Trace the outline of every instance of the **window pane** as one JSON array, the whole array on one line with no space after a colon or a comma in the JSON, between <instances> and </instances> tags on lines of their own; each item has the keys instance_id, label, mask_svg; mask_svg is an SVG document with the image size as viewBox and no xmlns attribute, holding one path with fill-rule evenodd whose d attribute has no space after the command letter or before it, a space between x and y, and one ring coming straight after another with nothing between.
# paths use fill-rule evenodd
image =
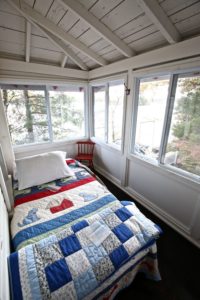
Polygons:
<instances>
[{"instance_id":1,"label":"window pane","mask_svg":"<svg viewBox=\"0 0 200 300\"><path fill-rule=\"evenodd\" d=\"M169 77L161 77L150 80L140 80L139 93L138 110L137 117L136 132L135 147L134 149L136 154L144 156L148 158L154 159L158 160L161 139L166 105L168 93L169 81Z\"/></svg>"},{"instance_id":2,"label":"window pane","mask_svg":"<svg viewBox=\"0 0 200 300\"><path fill-rule=\"evenodd\" d=\"M109 117L108 138L108 142L116 145L119 147L121 146L122 134L122 128L123 114L124 94L124 87L123 83L121 83L117 84L109 85Z\"/></svg>"},{"instance_id":3,"label":"window pane","mask_svg":"<svg viewBox=\"0 0 200 300\"><path fill-rule=\"evenodd\" d=\"M106 110L105 87L103 86L99 87L95 87L93 88L94 98L94 135L99 138L105 140L105 112Z\"/></svg>"},{"instance_id":4,"label":"window pane","mask_svg":"<svg viewBox=\"0 0 200 300\"><path fill-rule=\"evenodd\" d=\"M84 108L84 88L75 88L71 90L62 90L62 88L57 89L57 86L55 91L53 90L49 92L50 105L51 111L51 117L53 136L53 140L59 140L79 138L85 136L85 131Z\"/></svg>"},{"instance_id":5,"label":"window pane","mask_svg":"<svg viewBox=\"0 0 200 300\"><path fill-rule=\"evenodd\" d=\"M169 164L181 169L192 173L200 176L200 76L194 76L192 77L186 77L178 79L174 106L172 119L164 163Z\"/></svg>"},{"instance_id":6,"label":"window pane","mask_svg":"<svg viewBox=\"0 0 200 300\"><path fill-rule=\"evenodd\" d=\"M2 89L2 96L6 114L8 122L9 129L13 145L21 145L33 143L44 142L49 141L48 125L47 116L47 112L45 98L45 94L44 90L38 90Z\"/></svg>"}]
</instances>

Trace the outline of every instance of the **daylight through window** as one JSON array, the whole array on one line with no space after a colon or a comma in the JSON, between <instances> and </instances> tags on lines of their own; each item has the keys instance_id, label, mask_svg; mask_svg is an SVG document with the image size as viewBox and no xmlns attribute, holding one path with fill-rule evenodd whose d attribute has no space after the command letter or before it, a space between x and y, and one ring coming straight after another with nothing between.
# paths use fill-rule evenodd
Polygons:
<instances>
[{"instance_id":1,"label":"daylight through window","mask_svg":"<svg viewBox=\"0 0 200 300\"><path fill-rule=\"evenodd\" d=\"M172 75L170 85L170 77L161 77L152 79L141 79L139 83L137 111L137 116L135 138L133 153L145 159L157 161L161 165L167 166L175 171L194 176L200 176L200 76L196 73L184 75Z\"/></svg>"},{"instance_id":2,"label":"daylight through window","mask_svg":"<svg viewBox=\"0 0 200 300\"><path fill-rule=\"evenodd\" d=\"M41 86L37 87L33 86L5 86L1 86L1 93L10 133L13 145L15 146L53 141L59 141L85 137L85 89L82 87L49 87Z\"/></svg>"},{"instance_id":3,"label":"daylight through window","mask_svg":"<svg viewBox=\"0 0 200 300\"><path fill-rule=\"evenodd\" d=\"M93 86L93 105L94 111L93 115L94 119L94 136L104 142L114 146L119 149L121 148L122 138L123 117L124 105L124 81L121 80L117 81L111 81L104 85L98 86Z\"/></svg>"}]
</instances>

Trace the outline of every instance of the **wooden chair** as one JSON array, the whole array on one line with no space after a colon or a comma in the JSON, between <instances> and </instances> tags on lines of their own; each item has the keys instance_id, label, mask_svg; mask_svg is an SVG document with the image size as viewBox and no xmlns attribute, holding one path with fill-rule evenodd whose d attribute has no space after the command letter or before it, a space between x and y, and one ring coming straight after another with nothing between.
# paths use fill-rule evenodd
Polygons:
<instances>
[{"instance_id":1,"label":"wooden chair","mask_svg":"<svg viewBox=\"0 0 200 300\"><path fill-rule=\"evenodd\" d=\"M88 165L89 167L93 167L93 157L94 145L96 144L91 141L80 141L82 142L77 142L78 148L78 154L75 158L76 160L83 161L88 161Z\"/></svg>"}]
</instances>

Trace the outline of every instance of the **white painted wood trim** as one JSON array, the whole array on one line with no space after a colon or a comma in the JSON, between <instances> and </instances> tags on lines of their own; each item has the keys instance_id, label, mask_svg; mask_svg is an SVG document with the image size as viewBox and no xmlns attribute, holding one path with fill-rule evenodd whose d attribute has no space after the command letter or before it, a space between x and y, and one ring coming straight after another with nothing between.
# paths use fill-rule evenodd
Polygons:
<instances>
[{"instance_id":1,"label":"white painted wood trim","mask_svg":"<svg viewBox=\"0 0 200 300\"><path fill-rule=\"evenodd\" d=\"M53 34L42 27L41 26L37 26L48 38L52 43L56 45L59 49L65 53L65 55L69 56L72 60L75 63L83 70L88 70L88 68L76 54L61 40L54 35Z\"/></svg>"},{"instance_id":2,"label":"white painted wood trim","mask_svg":"<svg viewBox=\"0 0 200 300\"><path fill-rule=\"evenodd\" d=\"M69 78L88 79L88 73L87 71L71 69L58 67L35 63L28 63L26 62L13 60L0 58L0 69L4 70L8 70L20 72L34 73L39 74L46 74L51 75L68 77Z\"/></svg>"},{"instance_id":3,"label":"white painted wood trim","mask_svg":"<svg viewBox=\"0 0 200 300\"><path fill-rule=\"evenodd\" d=\"M129 187L125 187L121 186L120 182L118 179L111 175L103 169L98 166L98 165L94 164L94 166L95 170L101 174L126 193L131 197L133 198L142 205L167 224L197 247L200 248L200 241L194 239L190 234L190 228L187 227L182 224L161 209L155 205L153 205L151 201L141 195Z\"/></svg>"},{"instance_id":4,"label":"white painted wood trim","mask_svg":"<svg viewBox=\"0 0 200 300\"><path fill-rule=\"evenodd\" d=\"M0 278L0 299L4 300L10 300L9 279L8 264L7 259L10 254L10 248L9 227L9 219L6 207L4 201L3 195L1 189L1 185L0 187L0 218L1 222L0 231Z\"/></svg>"},{"instance_id":5,"label":"white painted wood trim","mask_svg":"<svg viewBox=\"0 0 200 300\"><path fill-rule=\"evenodd\" d=\"M30 61L30 55L31 39L31 26L30 22L26 21L26 46L25 57L25 61L28 62Z\"/></svg>"},{"instance_id":6,"label":"white painted wood trim","mask_svg":"<svg viewBox=\"0 0 200 300\"><path fill-rule=\"evenodd\" d=\"M8 178L8 174L12 174L13 170L14 154L13 152L11 140L9 130L7 125L7 121L4 109L4 105L2 100L1 97L1 92L0 94L0 119L1 123L0 134L0 141L1 145L0 150L0 165L4 165L2 171L4 172L5 180L9 179Z\"/></svg>"},{"instance_id":7,"label":"white painted wood trim","mask_svg":"<svg viewBox=\"0 0 200 300\"><path fill-rule=\"evenodd\" d=\"M154 66L158 64L166 64L176 60L187 59L196 56L200 56L200 36L177 43L177 44L167 46L159 49L153 50L147 53L137 55L131 58L128 58L108 65L103 67L98 68L94 70L89 71L89 79L97 79L97 78L126 71L130 69L136 70L140 68L145 68Z\"/></svg>"},{"instance_id":8,"label":"white painted wood trim","mask_svg":"<svg viewBox=\"0 0 200 300\"><path fill-rule=\"evenodd\" d=\"M162 8L159 4L157 0L137 0L138 4L139 4L146 14L160 31L163 36L165 37L168 42L172 44L180 41L181 39L180 33L178 31L166 14Z\"/></svg>"},{"instance_id":9,"label":"white painted wood trim","mask_svg":"<svg viewBox=\"0 0 200 300\"><path fill-rule=\"evenodd\" d=\"M101 22L91 13L82 5L77 1L71 0L58 0L66 9L70 9L71 10L81 19L89 24L89 26L98 33L111 44L117 49L124 55L128 57L130 57L134 55L135 54L133 50L128 46L117 36L106 26Z\"/></svg>"},{"instance_id":10,"label":"white painted wood trim","mask_svg":"<svg viewBox=\"0 0 200 300\"><path fill-rule=\"evenodd\" d=\"M64 55L62 60L61 63L61 67L64 68L67 62L68 58L68 56Z\"/></svg>"},{"instance_id":11,"label":"white painted wood trim","mask_svg":"<svg viewBox=\"0 0 200 300\"><path fill-rule=\"evenodd\" d=\"M9 198L7 189L6 184L4 180L4 177L0 166L0 180L1 186L5 201L8 212L10 213L12 209L11 210L11 206L10 199Z\"/></svg>"},{"instance_id":12,"label":"white painted wood trim","mask_svg":"<svg viewBox=\"0 0 200 300\"><path fill-rule=\"evenodd\" d=\"M64 42L68 43L86 55L100 65L104 65L103 66L107 64L106 60L99 56L92 50L86 46L81 42L65 31L43 16L35 10L33 9L22 0L20 0L21 8L20 7L17 0L6 0L26 18L30 19L36 23L36 24L41 26L56 37L56 39L60 39Z\"/></svg>"},{"instance_id":13,"label":"white painted wood trim","mask_svg":"<svg viewBox=\"0 0 200 300\"><path fill-rule=\"evenodd\" d=\"M13 212L12 211L13 203L13 197L12 182L12 178L10 174L9 176L3 153L3 150L0 144L0 185L3 193L6 206L9 213Z\"/></svg>"}]
</instances>

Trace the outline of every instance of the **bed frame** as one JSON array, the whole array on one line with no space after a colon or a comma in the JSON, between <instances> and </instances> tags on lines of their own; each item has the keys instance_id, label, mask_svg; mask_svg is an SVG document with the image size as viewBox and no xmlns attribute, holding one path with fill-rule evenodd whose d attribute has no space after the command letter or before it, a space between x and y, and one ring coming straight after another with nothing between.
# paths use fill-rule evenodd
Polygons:
<instances>
[{"instance_id":1,"label":"bed frame","mask_svg":"<svg viewBox=\"0 0 200 300\"><path fill-rule=\"evenodd\" d=\"M11 196L12 189L11 178L8 174L7 169L3 155L1 147L0 148L0 300L9 300L10 298L9 280L8 267L7 259L10 254L10 246L9 223L9 216L12 212L12 196L10 199L9 193Z\"/></svg>"}]
</instances>

